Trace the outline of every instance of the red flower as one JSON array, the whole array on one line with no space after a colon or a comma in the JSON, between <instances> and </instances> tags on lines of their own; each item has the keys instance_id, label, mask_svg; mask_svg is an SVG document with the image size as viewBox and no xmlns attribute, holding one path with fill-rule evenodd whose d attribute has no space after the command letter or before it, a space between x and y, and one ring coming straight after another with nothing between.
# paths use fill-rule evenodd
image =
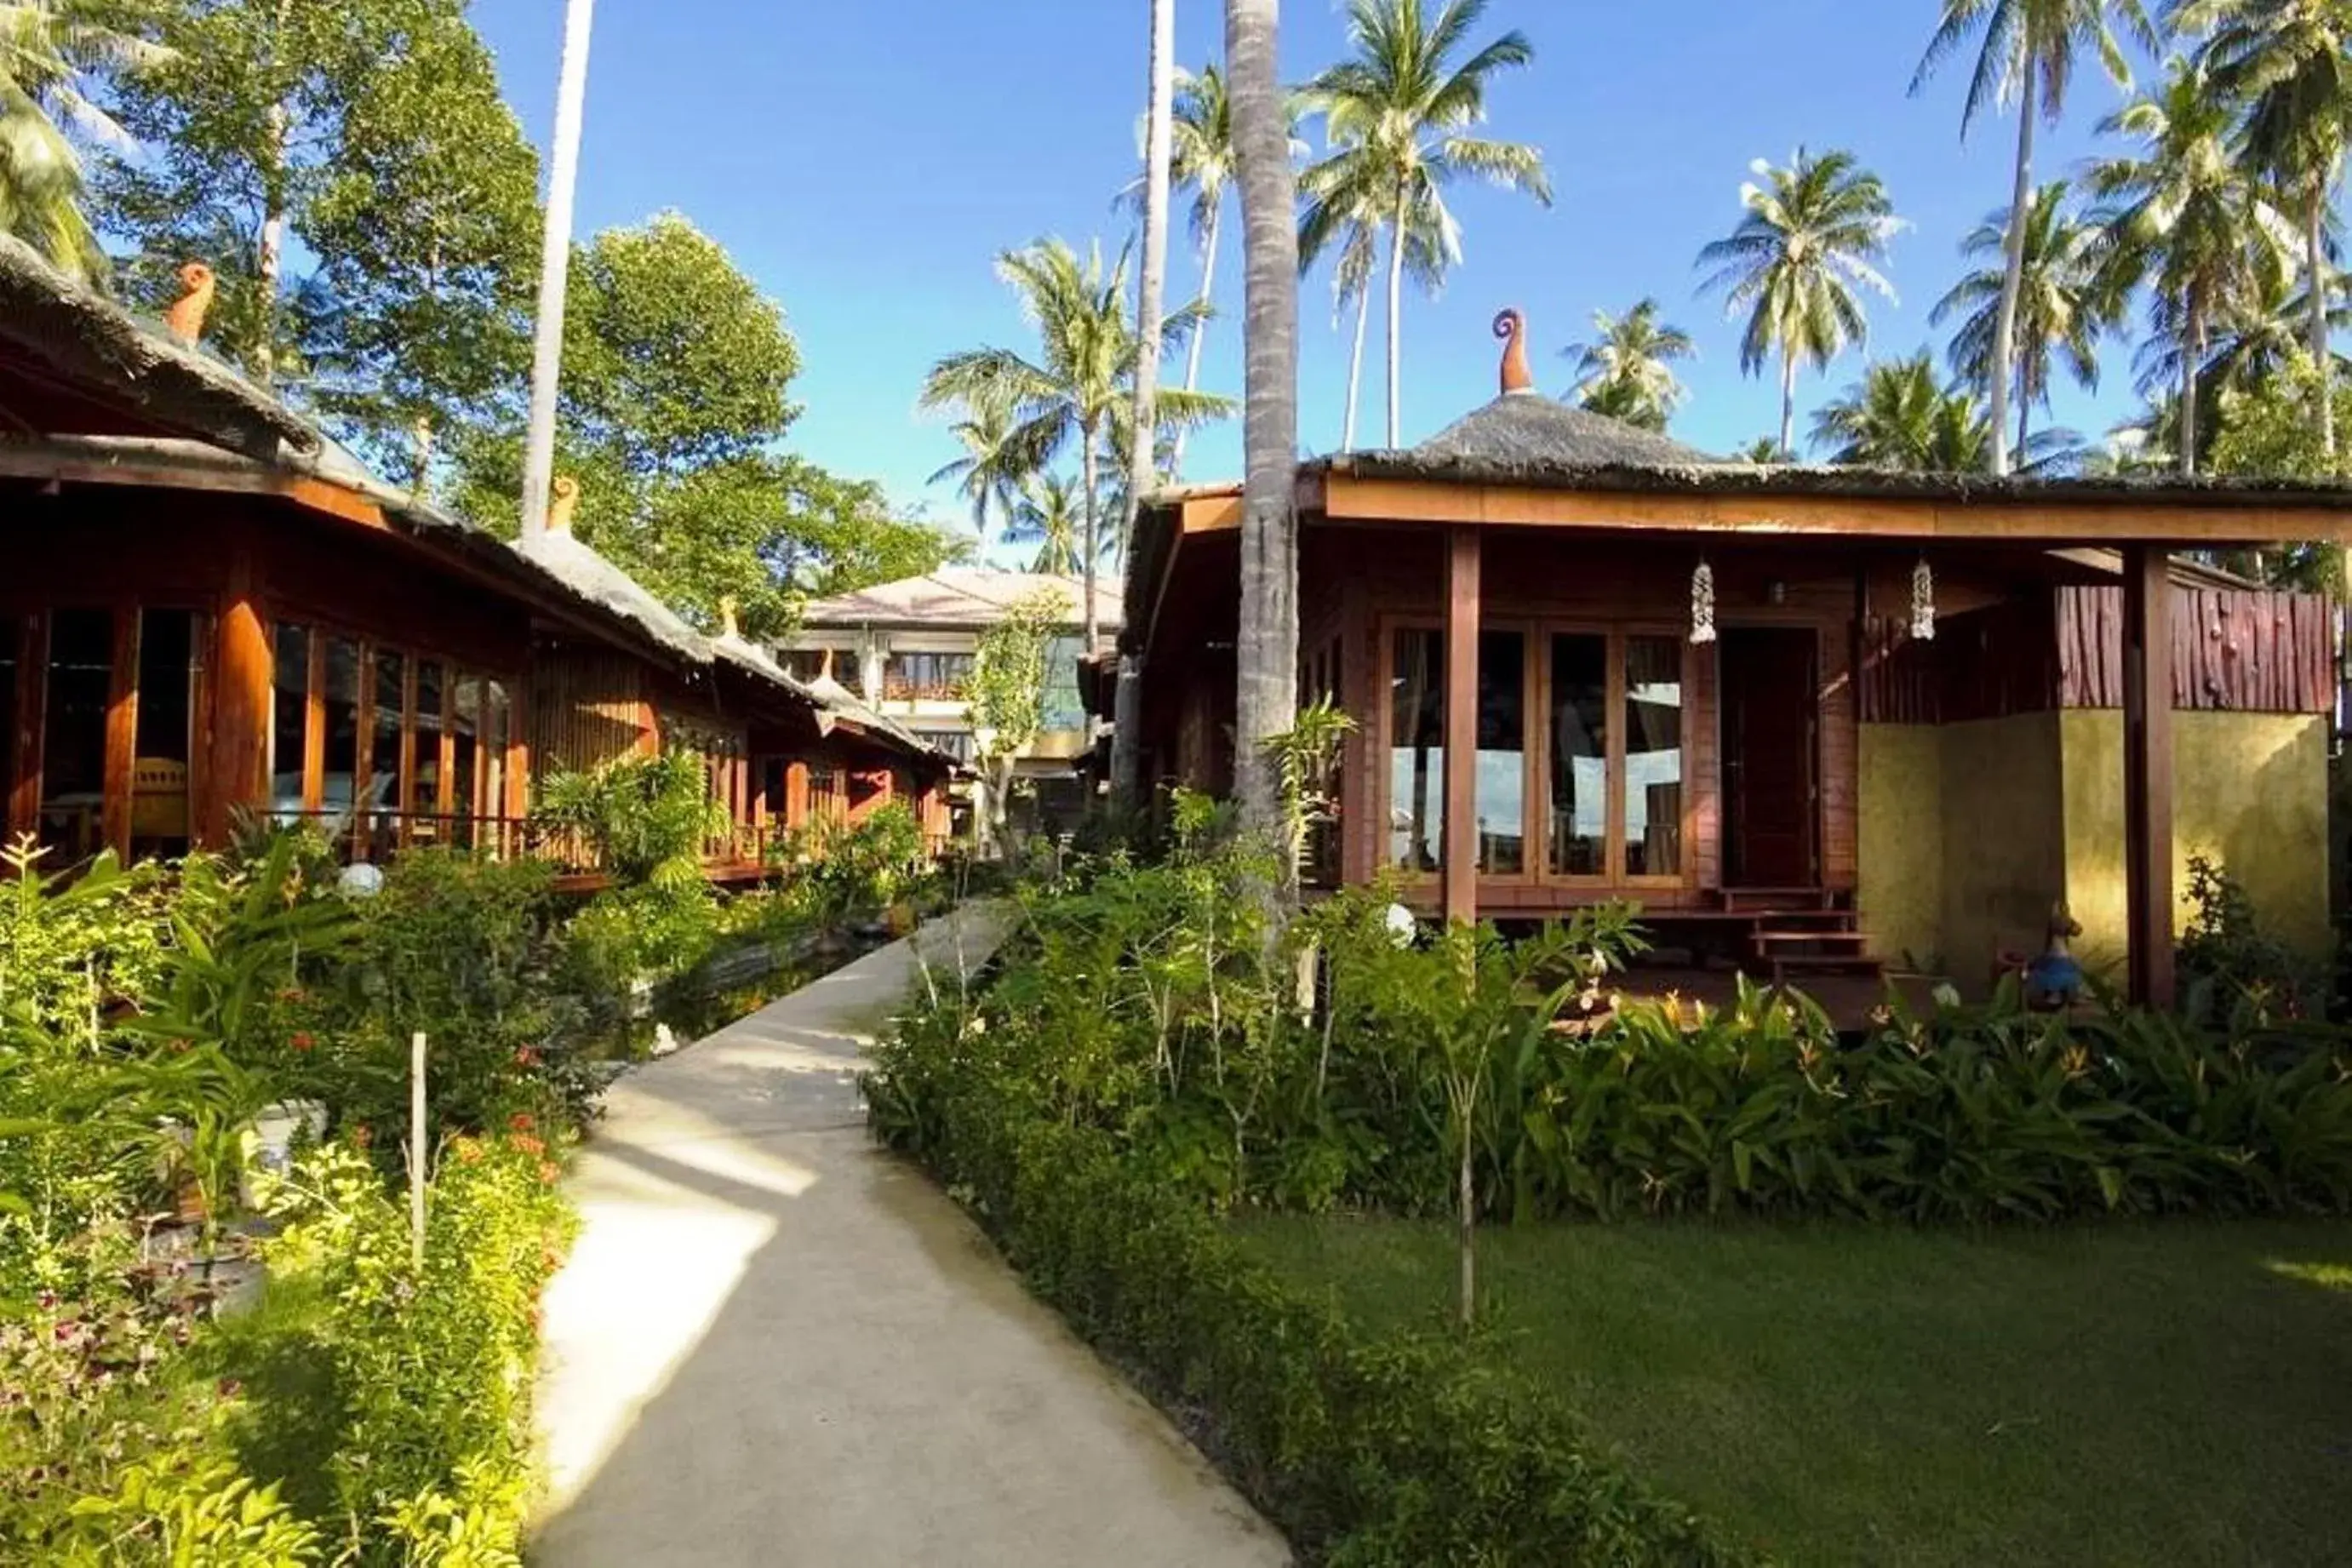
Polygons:
<instances>
[{"instance_id":1,"label":"red flower","mask_svg":"<svg viewBox=\"0 0 2352 1568\"><path fill-rule=\"evenodd\" d=\"M536 1157L544 1155L544 1143L535 1136L528 1133L521 1133L515 1135L511 1141L515 1147L528 1154Z\"/></svg>"},{"instance_id":2,"label":"red flower","mask_svg":"<svg viewBox=\"0 0 2352 1568\"><path fill-rule=\"evenodd\" d=\"M553 1185L561 1176L560 1168L551 1162L542 1160L539 1167L540 1177L543 1184Z\"/></svg>"},{"instance_id":3,"label":"red flower","mask_svg":"<svg viewBox=\"0 0 2352 1568\"><path fill-rule=\"evenodd\" d=\"M509 1117L509 1125L510 1130L519 1133L527 1133L532 1131L535 1124L532 1117L528 1112L519 1111Z\"/></svg>"},{"instance_id":4,"label":"red flower","mask_svg":"<svg viewBox=\"0 0 2352 1568\"><path fill-rule=\"evenodd\" d=\"M278 999L283 1003L295 1004L305 1001L307 994L300 988L289 986L279 991Z\"/></svg>"},{"instance_id":5,"label":"red flower","mask_svg":"<svg viewBox=\"0 0 2352 1568\"><path fill-rule=\"evenodd\" d=\"M527 1068L537 1065L540 1058L539 1054L533 1047L524 1047L517 1049L514 1055L515 1064L519 1067Z\"/></svg>"},{"instance_id":6,"label":"red flower","mask_svg":"<svg viewBox=\"0 0 2352 1568\"><path fill-rule=\"evenodd\" d=\"M309 1031L297 1031L292 1035L290 1042L293 1049L299 1052L306 1052L311 1050L315 1045L315 1037Z\"/></svg>"}]
</instances>

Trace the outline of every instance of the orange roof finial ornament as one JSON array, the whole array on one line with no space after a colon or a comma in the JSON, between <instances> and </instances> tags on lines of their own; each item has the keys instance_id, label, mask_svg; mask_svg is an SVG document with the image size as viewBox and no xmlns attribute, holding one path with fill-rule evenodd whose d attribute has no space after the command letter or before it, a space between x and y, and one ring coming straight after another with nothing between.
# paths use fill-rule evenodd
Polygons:
<instances>
[{"instance_id":1,"label":"orange roof finial ornament","mask_svg":"<svg viewBox=\"0 0 2352 1568\"><path fill-rule=\"evenodd\" d=\"M198 342L215 288L215 277L212 269L202 261L188 261L176 273L183 287L183 295L165 310L164 323L172 337L191 347Z\"/></svg>"},{"instance_id":2,"label":"orange roof finial ornament","mask_svg":"<svg viewBox=\"0 0 2352 1568\"><path fill-rule=\"evenodd\" d=\"M1526 348L1526 318L1517 308L1507 308L1496 315L1493 323L1493 333L1498 339L1507 340L1500 368L1500 390L1506 395L1536 390Z\"/></svg>"},{"instance_id":3,"label":"orange roof finial ornament","mask_svg":"<svg viewBox=\"0 0 2352 1568\"><path fill-rule=\"evenodd\" d=\"M718 602L718 611L720 623L720 637L730 639L740 639L737 600L731 595L722 595Z\"/></svg>"},{"instance_id":4,"label":"orange roof finial ornament","mask_svg":"<svg viewBox=\"0 0 2352 1568\"><path fill-rule=\"evenodd\" d=\"M546 531L551 534L567 535L571 532L574 510L579 499L580 486L576 479L568 475L559 475L553 479L551 487L551 496L545 521Z\"/></svg>"}]
</instances>

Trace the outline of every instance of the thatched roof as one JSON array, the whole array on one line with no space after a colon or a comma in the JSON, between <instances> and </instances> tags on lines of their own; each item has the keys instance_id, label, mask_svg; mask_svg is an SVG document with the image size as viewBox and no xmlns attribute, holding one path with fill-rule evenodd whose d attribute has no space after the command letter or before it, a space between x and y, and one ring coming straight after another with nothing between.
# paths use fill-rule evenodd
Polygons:
<instances>
[{"instance_id":1,"label":"thatched roof","mask_svg":"<svg viewBox=\"0 0 2352 1568\"><path fill-rule=\"evenodd\" d=\"M618 567L571 533L542 531L526 534L511 546L515 553L543 571L572 593L625 621L658 646L696 664L709 664L716 657L710 641Z\"/></svg>"},{"instance_id":2,"label":"thatched roof","mask_svg":"<svg viewBox=\"0 0 2352 1568\"><path fill-rule=\"evenodd\" d=\"M321 438L310 425L225 363L144 323L120 305L65 274L20 239L0 233L0 340L68 382L100 385L141 415L167 428L199 437L245 455L268 459L278 456L280 442L299 454L318 449Z\"/></svg>"},{"instance_id":3,"label":"thatched roof","mask_svg":"<svg viewBox=\"0 0 2352 1568\"><path fill-rule=\"evenodd\" d=\"M1425 465L1473 465L1494 471L1530 472L1560 468L1625 466L1685 468L1713 465L1716 459L1658 433L1611 417L1563 404L1532 390L1504 394L1401 456Z\"/></svg>"}]
</instances>

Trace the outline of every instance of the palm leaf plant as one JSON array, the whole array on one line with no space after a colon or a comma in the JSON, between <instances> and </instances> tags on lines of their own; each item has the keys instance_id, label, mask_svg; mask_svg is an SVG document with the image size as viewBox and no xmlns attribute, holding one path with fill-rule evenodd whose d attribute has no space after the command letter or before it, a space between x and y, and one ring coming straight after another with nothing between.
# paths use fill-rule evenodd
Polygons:
<instances>
[{"instance_id":1,"label":"palm leaf plant","mask_svg":"<svg viewBox=\"0 0 2352 1568\"><path fill-rule=\"evenodd\" d=\"M1674 363L1696 357L1696 349L1687 332L1661 320L1657 300L1646 297L1616 317L1599 310L1593 313L1594 338L1562 351L1575 363L1580 380L1576 391L1583 407L1655 431L1664 431L1671 415L1687 395L1673 371Z\"/></svg>"},{"instance_id":2,"label":"palm leaf plant","mask_svg":"<svg viewBox=\"0 0 2352 1568\"><path fill-rule=\"evenodd\" d=\"M1064 473L1033 474L1024 484L1003 535L1008 542L1036 543L1038 550L1028 569L1034 573L1074 576L1079 574L1085 552L1081 541L1086 520L1077 481Z\"/></svg>"},{"instance_id":3,"label":"palm leaf plant","mask_svg":"<svg viewBox=\"0 0 2352 1568\"><path fill-rule=\"evenodd\" d=\"M1351 56L1321 72L1305 90L1306 104L1324 117L1331 152L1301 177L1310 202L1328 206L1336 225L1372 213L1387 232L1387 446L1400 446L1402 299L1411 230L1425 205L1442 233L1454 233L1443 199L1445 187L1466 176L1484 179L1549 204L1550 189L1538 149L1470 134L1486 119L1487 89L1500 73L1529 65L1534 49L1523 35L1514 30L1472 50L1471 36L1486 10L1486 0L1443 0L1430 12L1420 0L1351 0L1348 10ZM1448 262L1458 257L1458 239L1443 250Z\"/></svg>"},{"instance_id":4,"label":"palm leaf plant","mask_svg":"<svg viewBox=\"0 0 2352 1568\"><path fill-rule=\"evenodd\" d=\"M954 423L950 431L964 449L963 455L931 472L928 484L950 483L959 496L969 503L974 529L985 548L992 517L1001 528L1009 526L1021 504L1025 482L1030 478L1011 441L1015 427L1012 406L1003 398L983 399L967 405L964 416Z\"/></svg>"},{"instance_id":5,"label":"palm leaf plant","mask_svg":"<svg viewBox=\"0 0 2352 1568\"><path fill-rule=\"evenodd\" d=\"M2061 120L2079 50L2093 51L2120 88L2130 84L2117 26L2152 50L2158 41L2141 0L1943 0L1940 20L1911 82L1916 94L1937 67L1977 35L1982 35L1962 111L1962 135L1987 109L2014 101L2019 110L2012 190L2006 229L2006 266L1995 313L1989 363L2000 370L1990 382L1993 472L2008 470L2007 406L2017 353L2018 313L2023 288L2026 232L2033 212L2030 196L2036 119L2053 124Z\"/></svg>"},{"instance_id":6,"label":"palm leaf plant","mask_svg":"<svg viewBox=\"0 0 2352 1568\"><path fill-rule=\"evenodd\" d=\"M84 165L76 142L121 150L132 145L129 135L86 90L94 79L148 69L170 58L170 52L127 30L132 17L117 0L0 0L0 231L23 240L71 277L98 284L107 276L107 259L84 210Z\"/></svg>"},{"instance_id":7,"label":"palm leaf plant","mask_svg":"<svg viewBox=\"0 0 2352 1568\"><path fill-rule=\"evenodd\" d=\"M1895 290L1879 269L1900 224L1883 183L1847 152L1837 149L1815 157L1801 147L1789 167L1776 167L1759 159L1751 168L1756 178L1740 188L1745 215L1729 236L1702 247L1697 265L1712 269L1701 288L1724 290L1730 313L1748 312L1739 352L1742 372L1757 374L1777 352L1780 363L1780 450L1793 451L1795 376L1801 359L1822 370L1849 345L1867 342L1867 320L1858 291L1867 289L1893 301Z\"/></svg>"},{"instance_id":8,"label":"palm leaf plant","mask_svg":"<svg viewBox=\"0 0 2352 1568\"><path fill-rule=\"evenodd\" d=\"M1301 269L1310 268L1331 247L1338 247L1333 279L1335 321L1353 306L1355 316L1339 449L1352 450L1356 442L1363 357L1385 219L1380 212L1348 205L1362 193L1344 190L1327 196L1308 188L1302 212L1298 242ZM1426 293L1434 294L1442 286L1449 261L1460 256L1459 229L1442 205L1424 202L1415 207L1406 225L1404 265L1407 276Z\"/></svg>"}]
</instances>

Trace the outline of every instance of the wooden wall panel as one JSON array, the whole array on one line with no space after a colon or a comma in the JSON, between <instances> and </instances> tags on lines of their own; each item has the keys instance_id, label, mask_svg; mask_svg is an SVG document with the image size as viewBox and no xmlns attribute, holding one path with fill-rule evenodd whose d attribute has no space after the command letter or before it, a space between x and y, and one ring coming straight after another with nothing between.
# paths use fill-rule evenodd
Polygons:
<instances>
[{"instance_id":1,"label":"wooden wall panel","mask_svg":"<svg viewBox=\"0 0 2352 1568\"><path fill-rule=\"evenodd\" d=\"M142 625L138 610L121 606L114 612L105 732L102 784L101 829L104 845L113 849L119 860L127 864L131 854L131 817L138 715L138 683Z\"/></svg>"},{"instance_id":2,"label":"wooden wall panel","mask_svg":"<svg viewBox=\"0 0 2352 1568\"><path fill-rule=\"evenodd\" d=\"M226 840L236 807L266 805L269 787L268 755L272 709L274 659L250 551L241 539L234 547L226 589L215 622L211 760L213 784L207 794L210 818L201 825L203 841L215 846Z\"/></svg>"},{"instance_id":3,"label":"wooden wall panel","mask_svg":"<svg viewBox=\"0 0 2352 1568\"><path fill-rule=\"evenodd\" d=\"M2174 585L2170 592L2171 691L2175 709L2292 713L2329 713L2335 706L2334 608L2320 595ZM2123 646L2124 590L2112 587L2068 587L2057 594L2057 634L2061 699L2067 707L2110 708L2122 706L2125 685Z\"/></svg>"},{"instance_id":4,"label":"wooden wall panel","mask_svg":"<svg viewBox=\"0 0 2352 1568\"><path fill-rule=\"evenodd\" d=\"M644 665L624 654L567 648L542 650L533 665L528 725L534 763L544 773L559 770L580 772L625 757L654 754L659 741L655 710L644 692Z\"/></svg>"}]
</instances>

